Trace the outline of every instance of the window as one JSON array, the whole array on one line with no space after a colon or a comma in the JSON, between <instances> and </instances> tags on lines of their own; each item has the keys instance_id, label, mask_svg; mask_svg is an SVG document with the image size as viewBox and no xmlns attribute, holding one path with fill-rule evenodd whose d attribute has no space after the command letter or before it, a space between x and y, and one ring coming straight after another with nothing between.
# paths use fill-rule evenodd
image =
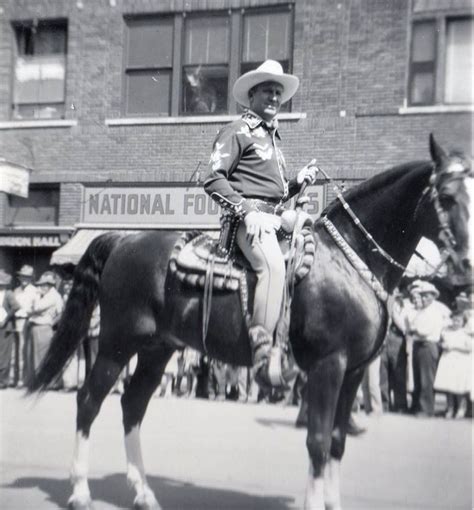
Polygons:
<instances>
[{"instance_id":1,"label":"window","mask_svg":"<svg viewBox=\"0 0 474 510\"><path fill-rule=\"evenodd\" d=\"M14 118L64 118L66 62L67 48L67 25L65 21L56 20L14 24L16 47L14 70L13 113Z\"/></svg>"},{"instance_id":2,"label":"window","mask_svg":"<svg viewBox=\"0 0 474 510\"><path fill-rule=\"evenodd\" d=\"M216 15L214 16L204 16L188 17L185 21L182 112L195 114L208 113L226 113L228 101L229 59L229 44L230 24L228 15Z\"/></svg>"},{"instance_id":3,"label":"window","mask_svg":"<svg viewBox=\"0 0 474 510\"><path fill-rule=\"evenodd\" d=\"M123 112L127 116L188 115L205 115L235 113L238 108L231 94L233 82L240 74L255 68L268 58L279 60L286 72L291 72L292 58L293 19L291 6L285 5L272 8L188 13L178 13L174 15L133 18L126 19L127 34Z\"/></svg>"},{"instance_id":4,"label":"window","mask_svg":"<svg viewBox=\"0 0 474 510\"><path fill-rule=\"evenodd\" d=\"M472 90L472 36L474 25L472 18L442 18L415 21L412 30L409 88L409 99L410 105L419 106L441 104L469 104L473 103Z\"/></svg>"},{"instance_id":5,"label":"window","mask_svg":"<svg viewBox=\"0 0 474 510\"><path fill-rule=\"evenodd\" d=\"M473 45L472 36L474 28L474 20L470 19L461 19L457 20L448 20L446 36L446 71L445 94L444 99L446 104L473 103L473 77L472 73L473 65Z\"/></svg>"},{"instance_id":6,"label":"window","mask_svg":"<svg viewBox=\"0 0 474 510\"><path fill-rule=\"evenodd\" d=\"M13 195L8 195L5 211L5 226L11 226L34 225L58 225L59 209L59 189L57 188L30 188L28 198L24 198Z\"/></svg>"},{"instance_id":7,"label":"window","mask_svg":"<svg viewBox=\"0 0 474 510\"><path fill-rule=\"evenodd\" d=\"M128 30L127 51L127 60L125 72L125 84L126 97L125 106L127 115L170 115L170 100L173 54L173 42L174 24L172 16L162 18L145 18L131 19L127 21Z\"/></svg>"}]
</instances>

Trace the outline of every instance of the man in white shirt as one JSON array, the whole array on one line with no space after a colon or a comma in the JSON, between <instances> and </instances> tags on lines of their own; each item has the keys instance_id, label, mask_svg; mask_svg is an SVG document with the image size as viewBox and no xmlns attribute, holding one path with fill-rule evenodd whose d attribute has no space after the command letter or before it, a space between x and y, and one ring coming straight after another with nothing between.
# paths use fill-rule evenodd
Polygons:
<instances>
[{"instance_id":1,"label":"man in white shirt","mask_svg":"<svg viewBox=\"0 0 474 510\"><path fill-rule=\"evenodd\" d=\"M63 305L63 301L61 296L55 288L56 280L54 273L47 270L36 283L38 290L38 294L33 304L33 308L29 315L29 356L33 370L37 370L46 353L49 348L53 334L53 327L56 323L62 311Z\"/></svg>"},{"instance_id":2,"label":"man in white shirt","mask_svg":"<svg viewBox=\"0 0 474 510\"><path fill-rule=\"evenodd\" d=\"M15 347L13 351L13 358L12 362L13 372L11 378L13 386L22 387L24 383L25 374L28 373L28 367L25 367L25 352L26 330L27 318L32 309L33 303L36 298L38 292L36 287L32 283L34 276L34 271L32 266L28 265L23 265L16 275L19 282L19 286L15 288L14 293L15 300L20 306L15 315Z\"/></svg>"},{"instance_id":3,"label":"man in white shirt","mask_svg":"<svg viewBox=\"0 0 474 510\"><path fill-rule=\"evenodd\" d=\"M440 353L439 346L442 330L450 323L450 309L437 300L440 294L433 284L421 281L416 285L421 296L421 308L408 319L408 333L413 340L413 357L414 387L412 407L412 411L419 416L434 416L434 381Z\"/></svg>"}]
</instances>

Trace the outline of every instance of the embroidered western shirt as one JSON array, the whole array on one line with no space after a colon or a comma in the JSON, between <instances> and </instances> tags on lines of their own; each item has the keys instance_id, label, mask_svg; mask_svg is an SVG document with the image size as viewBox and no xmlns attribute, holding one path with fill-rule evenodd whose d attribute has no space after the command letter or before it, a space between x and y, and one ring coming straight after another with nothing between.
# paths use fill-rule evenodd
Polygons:
<instances>
[{"instance_id":1,"label":"embroidered western shirt","mask_svg":"<svg viewBox=\"0 0 474 510\"><path fill-rule=\"evenodd\" d=\"M276 204L287 200L297 193L300 187L295 178L289 181L286 176L286 165L282 154L276 143L276 138L280 138L279 134L275 125L268 126L261 118L252 112L247 112L239 119L224 127L218 134L214 142L213 149L209 164L209 173L204 185L205 191L224 208L230 210L235 214L242 217L252 210L256 210L255 206L246 200L251 198L265 200Z\"/></svg>"}]
</instances>

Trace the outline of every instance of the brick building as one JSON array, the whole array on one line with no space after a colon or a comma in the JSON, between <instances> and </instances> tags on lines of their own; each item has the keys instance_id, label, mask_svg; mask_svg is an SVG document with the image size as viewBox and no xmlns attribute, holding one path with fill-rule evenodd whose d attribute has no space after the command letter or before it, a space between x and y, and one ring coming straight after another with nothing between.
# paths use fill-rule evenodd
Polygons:
<instances>
[{"instance_id":1,"label":"brick building","mask_svg":"<svg viewBox=\"0 0 474 510\"><path fill-rule=\"evenodd\" d=\"M217 212L195 181L205 172L215 132L240 112L229 91L237 76L271 57L301 78L300 89L281 118L282 147L290 170L295 171L312 158L336 179L349 186L398 163L428 157L428 134L433 131L441 143L471 153L472 91L472 9L470 0L75 0L0 0L0 157L11 163L31 169L29 198L0 194L0 265L12 271L25 262L33 263L39 272L48 265L52 252L65 243L75 228L82 228L83 242L102 229L129 228L208 226L216 224ZM330 188L321 180L312 191L311 213L317 214L333 196Z\"/></svg>"}]
</instances>

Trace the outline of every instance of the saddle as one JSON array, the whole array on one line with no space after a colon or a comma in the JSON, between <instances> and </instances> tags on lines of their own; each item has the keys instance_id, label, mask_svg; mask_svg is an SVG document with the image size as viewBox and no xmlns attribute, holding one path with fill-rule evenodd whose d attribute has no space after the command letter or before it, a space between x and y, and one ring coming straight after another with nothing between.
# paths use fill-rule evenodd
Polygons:
<instances>
[{"instance_id":1,"label":"saddle","mask_svg":"<svg viewBox=\"0 0 474 510\"><path fill-rule=\"evenodd\" d=\"M198 231L191 231L183 234L177 241L171 254L169 266L171 273L182 282L192 287L206 288L206 278L212 265L212 289L219 291L238 291L246 282L246 273L253 270L245 257L236 246L230 256L220 256L219 240L206 233ZM314 258L315 250L315 242L311 227L312 222L308 215L294 240L290 236L286 236L279 242L287 261L292 245L296 251L293 255L295 283L301 281L309 271Z\"/></svg>"}]
</instances>

